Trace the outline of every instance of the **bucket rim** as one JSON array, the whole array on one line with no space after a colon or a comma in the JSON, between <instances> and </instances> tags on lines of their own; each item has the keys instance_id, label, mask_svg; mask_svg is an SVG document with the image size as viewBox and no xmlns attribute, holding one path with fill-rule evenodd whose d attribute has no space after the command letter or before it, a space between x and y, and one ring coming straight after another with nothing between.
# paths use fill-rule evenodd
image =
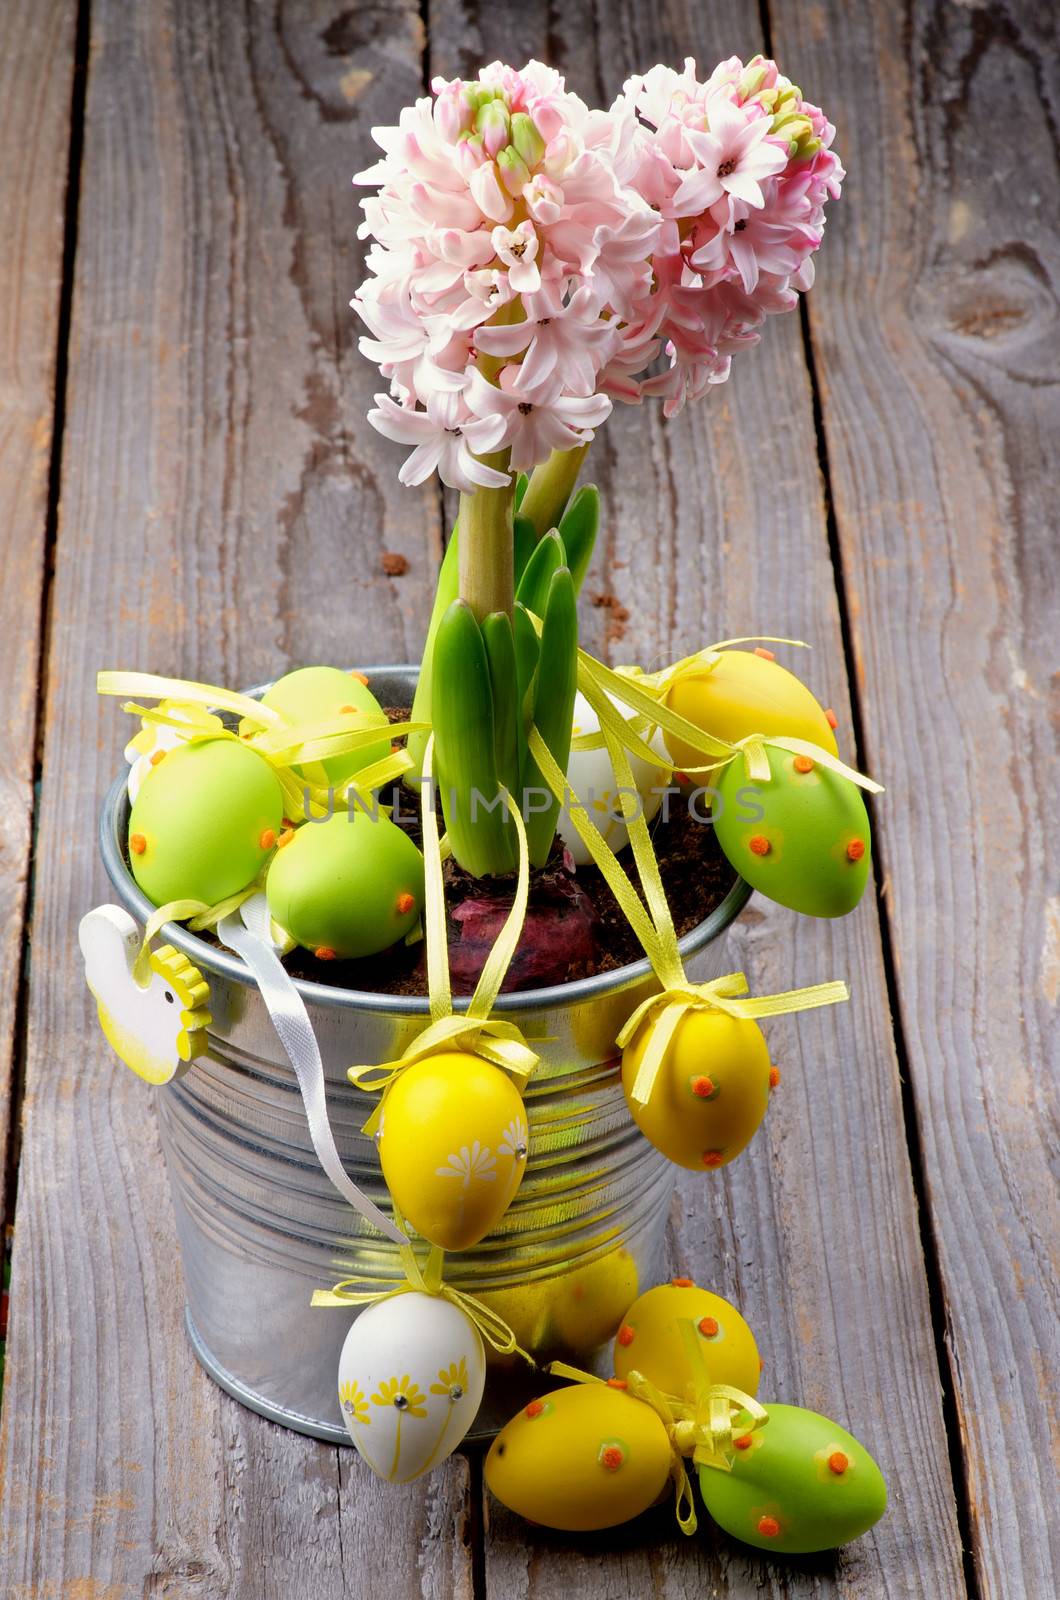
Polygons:
<instances>
[{"instance_id":1,"label":"bucket rim","mask_svg":"<svg viewBox=\"0 0 1060 1600\"><path fill-rule=\"evenodd\" d=\"M572 1006L638 985L653 974L648 958L643 957L634 963L566 983L500 994L493 1009L501 1013L543 1012ZM99 848L110 883L124 906L142 927L156 908L139 887L125 862L122 839L128 808L127 769L117 776L105 796L99 823ZM295 977L295 986L307 1005L327 1009L409 1017L429 1016L427 995L395 995L345 988ZM169 922L160 929L160 937L180 950L201 970L247 988L258 988L243 959L198 937L178 923ZM751 886L738 874L733 885L707 918L677 941L682 957L691 957L725 933L742 910L753 892ZM406 664L377 664L362 670L375 675L413 679L419 668ZM471 997L452 997L456 1013L465 1012ZM265 684L245 692L255 698L270 686Z\"/></svg>"}]
</instances>

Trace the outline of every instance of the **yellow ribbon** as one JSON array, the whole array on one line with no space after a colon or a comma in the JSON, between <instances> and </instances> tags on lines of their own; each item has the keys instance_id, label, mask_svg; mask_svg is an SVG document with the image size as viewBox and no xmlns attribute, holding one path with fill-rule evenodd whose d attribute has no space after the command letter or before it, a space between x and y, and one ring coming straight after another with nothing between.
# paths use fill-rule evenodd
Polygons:
<instances>
[{"instance_id":1,"label":"yellow ribbon","mask_svg":"<svg viewBox=\"0 0 1060 1600\"><path fill-rule=\"evenodd\" d=\"M551 1362L546 1370L552 1375L583 1383L613 1386L620 1382L629 1394L650 1406L663 1423L671 1449L671 1477L675 1486L675 1516L681 1531L690 1536L697 1528L697 1517L685 1460L692 1459L695 1464L730 1472L734 1455L733 1430L734 1417L745 1411L751 1421L740 1429L741 1436L767 1423L769 1414L753 1397L731 1385L710 1384L698 1345L685 1340L685 1323L680 1329L692 1369L694 1398L690 1401L666 1394L642 1374L632 1369L624 1380L604 1380L561 1361ZM686 1325L694 1340L693 1324Z\"/></svg>"},{"instance_id":2,"label":"yellow ribbon","mask_svg":"<svg viewBox=\"0 0 1060 1600\"><path fill-rule=\"evenodd\" d=\"M399 1076L415 1063L441 1051L461 1050L478 1056L509 1073L522 1093L539 1060L515 1024L490 1015L519 941L525 917L529 890L529 859L525 827L518 806L509 794L505 798L518 837L518 879L512 906L483 967L466 1013L454 1015L448 964L444 889L434 796L432 735L428 740L423 759L421 801L425 887L424 923L431 1022L411 1043L399 1058L379 1065L350 1068L347 1076L355 1086L369 1092L382 1091L382 1098L361 1131L370 1136L378 1129L388 1093Z\"/></svg>"},{"instance_id":3,"label":"yellow ribbon","mask_svg":"<svg viewBox=\"0 0 1060 1600\"><path fill-rule=\"evenodd\" d=\"M109 695L137 694L178 701L192 715L183 717L161 708L147 708L128 700L121 709L146 721L178 730L187 743L211 739L231 739L247 745L267 760L281 786L286 813L295 819L305 802L312 816L328 810L336 787L328 784L322 761L430 729L428 722L390 723L382 713L344 712L315 724L292 724L274 710L249 697L212 685L144 673L103 671L97 675L97 693ZM373 791L394 782L414 765L406 751L395 748L353 776L339 792L347 802L351 794L368 803ZM248 737L228 729L208 707L230 712L252 726ZM300 781L288 769L301 766L306 774Z\"/></svg>"},{"instance_id":4,"label":"yellow ribbon","mask_svg":"<svg viewBox=\"0 0 1060 1600\"><path fill-rule=\"evenodd\" d=\"M443 1277L444 1251L432 1245L422 1268L410 1241L399 1249L399 1259L405 1277L391 1288L376 1290L350 1289L359 1279L343 1279L329 1290L314 1290L311 1301L312 1307L332 1307L371 1304L411 1292L418 1292L444 1299L462 1311L474 1324L485 1341L501 1355L517 1354L531 1366L535 1365L532 1357L520 1347L510 1326L497 1314L476 1298L446 1283ZM404 1232L405 1222L394 1206L395 1221Z\"/></svg>"},{"instance_id":5,"label":"yellow ribbon","mask_svg":"<svg viewBox=\"0 0 1060 1600\"><path fill-rule=\"evenodd\" d=\"M771 772L762 747L767 745L809 757L820 765L871 793L883 793L883 787L808 740L755 734L733 744L707 733L663 703L677 678L707 674L716 666L729 646L753 642L781 643L809 649L803 641L757 636L724 640L651 675L632 665L612 670L583 651L578 651L578 686L600 720L600 733L577 736L571 747L581 751L608 745L607 732L611 732L630 753L665 770L674 771L677 764L648 744L643 735L657 726L698 751L718 758L706 764L682 769L689 776L701 776L726 766L742 751L752 781L769 782ZM632 709L636 715L628 720L615 709L610 695Z\"/></svg>"},{"instance_id":6,"label":"yellow ribbon","mask_svg":"<svg viewBox=\"0 0 1060 1600\"><path fill-rule=\"evenodd\" d=\"M735 998L747 994L748 986L744 973L732 973L699 985L685 983L668 987L661 993L649 997L636 1008L617 1036L616 1045L621 1049L627 1046L646 1023L651 1023L651 1032L631 1093L633 1099L640 1105L647 1105L671 1040L684 1015L697 1010L719 1010L735 1018L748 1019L798 1012L845 1001L850 997L844 981L832 981L777 994L747 998Z\"/></svg>"},{"instance_id":7,"label":"yellow ribbon","mask_svg":"<svg viewBox=\"0 0 1060 1600\"><path fill-rule=\"evenodd\" d=\"M133 978L140 988L145 988L151 979L150 958L151 941L166 923L186 921L190 931L197 932L215 927L222 918L235 910L261 887L256 879L251 885L211 906L200 900L192 899L172 900L155 909L147 919L139 951L133 965Z\"/></svg>"},{"instance_id":8,"label":"yellow ribbon","mask_svg":"<svg viewBox=\"0 0 1060 1600\"><path fill-rule=\"evenodd\" d=\"M754 783L768 783L771 779L771 772L765 747L772 747L797 755L805 756L870 793L877 794L884 792L882 785L850 767L821 747L809 741L793 737L755 734L738 741L733 748L734 755L742 755L748 777Z\"/></svg>"},{"instance_id":9,"label":"yellow ribbon","mask_svg":"<svg viewBox=\"0 0 1060 1600\"><path fill-rule=\"evenodd\" d=\"M845 982L834 981L776 995L745 999L748 985L743 974L732 974L701 985L691 985L685 972L675 930L643 809L639 802L628 757L611 723L601 720L606 746L618 780L620 801L644 894L643 901L600 833L575 797L535 726L529 728L528 745L546 781L561 802L642 945L661 984L662 992L647 998L634 1011L617 1036L616 1045L623 1049L649 1019L653 1028L631 1092L637 1104L647 1105L670 1043L683 1016L691 1010L715 1008L737 1017L756 1017L789 1013L844 1001L850 997Z\"/></svg>"}]
</instances>

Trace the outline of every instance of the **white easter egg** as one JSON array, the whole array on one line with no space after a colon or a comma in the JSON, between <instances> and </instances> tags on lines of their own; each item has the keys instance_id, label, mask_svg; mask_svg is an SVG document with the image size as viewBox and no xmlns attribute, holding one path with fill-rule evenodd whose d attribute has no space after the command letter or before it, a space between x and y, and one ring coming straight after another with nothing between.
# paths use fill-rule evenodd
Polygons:
<instances>
[{"instance_id":1,"label":"white easter egg","mask_svg":"<svg viewBox=\"0 0 1060 1600\"><path fill-rule=\"evenodd\" d=\"M389 1483L411 1482L443 1461L464 1438L478 1411L485 1382L485 1353L479 1330L459 1307L441 1297L411 1290L368 1305L352 1324L340 1355L338 1375L339 1402L354 1446L374 1472Z\"/></svg>"},{"instance_id":2,"label":"white easter egg","mask_svg":"<svg viewBox=\"0 0 1060 1600\"><path fill-rule=\"evenodd\" d=\"M571 750L567 775L571 789L611 849L617 853L628 843L628 830L622 818L622 800L617 779L607 749L603 746L592 750ZM663 791L669 779L668 769L657 767L627 751L634 781L645 818L650 822L659 810ZM559 816L558 831L578 866L590 864L591 857L565 809ZM574 706L572 734L574 738L600 731L597 715L582 694L577 693ZM660 734L657 730L648 742L666 759L666 751ZM631 714L627 708L612 700L621 714L628 718Z\"/></svg>"}]
</instances>

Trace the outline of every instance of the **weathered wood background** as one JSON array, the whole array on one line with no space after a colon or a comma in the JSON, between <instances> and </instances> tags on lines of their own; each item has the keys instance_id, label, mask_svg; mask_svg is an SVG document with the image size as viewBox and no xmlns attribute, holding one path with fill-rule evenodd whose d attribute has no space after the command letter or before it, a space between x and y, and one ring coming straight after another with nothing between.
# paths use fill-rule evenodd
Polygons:
<instances>
[{"instance_id":1,"label":"weathered wood background","mask_svg":"<svg viewBox=\"0 0 1060 1600\"><path fill-rule=\"evenodd\" d=\"M1055 636L1057 374L1060 369L1056 11L1046 2L653 0L481 1L7 0L0 71L0 532L5 568L0 593L0 1136L15 1254L0 1449L0 1592L11 1600L406 1596L552 1600L561 1596L1052 1597L1060 1588L1053 1476L1057 1211L1049 1058L1060 986L1060 914L1045 798L1055 780L1047 709ZM764 49L831 111L849 173L804 318L783 318L710 401L665 427L655 411L617 412L595 448L607 524L590 583L630 608L624 638L606 637L607 608L585 608L589 644L622 660L661 661L721 635L759 630L813 641L812 685L839 711L848 745L890 790L876 810L878 895L839 925L817 924L756 901L740 921L737 955L759 990L847 975L853 1004L770 1029L785 1075L765 1133L720 1182L683 1184L673 1210L672 1261L741 1303L767 1356L764 1393L833 1413L873 1446L890 1481L891 1509L874 1532L837 1557L771 1563L710 1532L685 1542L662 1512L604 1539L568 1539L527 1527L484 1499L474 1455L403 1491L381 1488L353 1455L274 1428L219 1393L195 1366L182 1332L180 1270L161 1157L142 1085L116 1067L93 1022L76 955L75 922L106 890L94 855L95 811L120 758L121 719L92 693L97 666L125 664L239 685L314 659L381 661L417 655L443 532L440 497L397 487L397 455L362 420L375 383L346 305L363 263L349 175L369 160L369 133L436 74L466 72L495 57L550 60L587 99L607 102L632 69ZM382 550L407 556L405 576L383 576Z\"/></svg>"}]
</instances>

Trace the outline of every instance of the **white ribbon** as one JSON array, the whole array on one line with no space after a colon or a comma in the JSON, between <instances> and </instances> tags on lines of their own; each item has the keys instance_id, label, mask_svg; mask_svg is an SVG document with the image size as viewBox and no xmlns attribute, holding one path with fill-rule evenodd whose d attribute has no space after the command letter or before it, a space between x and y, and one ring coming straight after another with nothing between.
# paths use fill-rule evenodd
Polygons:
<instances>
[{"instance_id":1,"label":"white ribbon","mask_svg":"<svg viewBox=\"0 0 1060 1600\"><path fill-rule=\"evenodd\" d=\"M271 933L266 922L263 933L245 925L238 911L223 918L215 931L222 942L241 956L254 977L278 1037L293 1067L304 1104L310 1136L320 1165L336 1188L358 1213L399 1246L408 1243L406 1235L358 1189L345 1172L336 1147L327 1112L324 1073L318 1043L303 1000L268 939ZM253 912L247 921L258 922Z\"/></svg>"}]
</instances>

